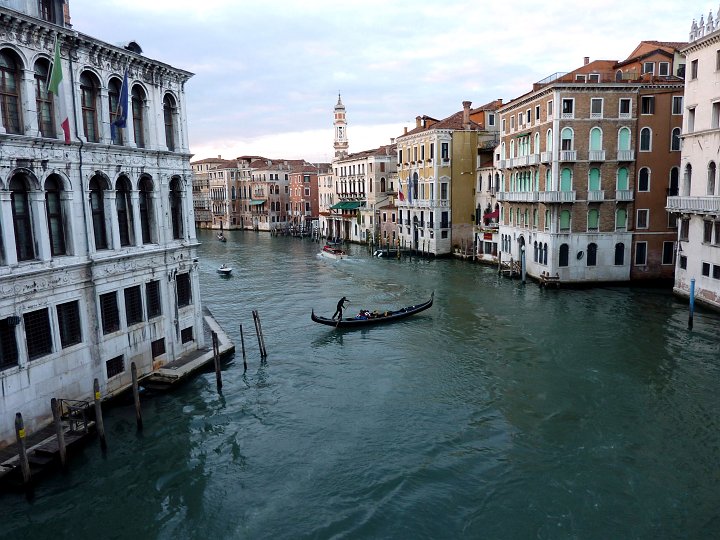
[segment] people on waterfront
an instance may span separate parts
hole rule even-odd
[[[344,304],[349,301],[344,295],[338,302],[335,314],[332,317],[333,321],[337,316],[340,320],[342,320],[343,310],[345,306]]]

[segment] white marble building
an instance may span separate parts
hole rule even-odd
[[[685,87],[685,106],[683,122],[681,162],[681,176],[678,194],[668,197],[667,210],[678,215],[678,249],[675,273],[674,292],[681,297],[690,297],[691,280],[695,280],[695,301],[720,310],[720,185],[717,150],[720,145],[720,103],[717,92],[720,76],[720,10],[714,19],[711,12],[707,20],[693,21],[690,34],[689,44],[682,52],[686,58]]]
[[[68,4],[62,0],[0,2],[0,447],[14,440],[14,413],[21,412],[30,433],[51,419],[50,398],[92,400],[93,379],[99,379],[103,398],[127,387],[131,380],[130,365],[134,361],[141,376],[205,344],[199,290],[184,89],[191,73],[144,57],[137,42],[120,48],[71,29]],[[60,45],[64,104],[46,89],[52,69],[56,39]],[[111,139],[111,123],[115,120],[126,68],[129,92],[127,126]],[[58,122],[63,104],[69,116],[69,144]]]

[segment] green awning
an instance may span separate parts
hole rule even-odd
[[[251,200],[249,204],[251,205],[249,206],[254,206],[263,204],[267,201],[265,200]]]
[[[363,205],[363,202],[353,201],[342,201],[330,207],[330,209],[351,210],[356,209]]]

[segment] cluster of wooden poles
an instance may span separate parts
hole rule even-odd
[[[18,454],[23,483],[26,487],[30,486],[32,478],[26,443],[26,434],[22,414],[17,411],[15,419],[15,426]],[[65,432],[60,401],[56,398],[51,398],[51,407],[60,463],[64,470],[67,465],[67,448],[65,440]],[[104,454],[107,450],[107,444],[102,413],[101,397],[99,381],[96,377],[93,384],[95,423],[95,429],[100,440],[101,449]],[[135,362],[130,365],[132,381],[132,390],[138,431],[142,431],[143,425],[137,369]],[[217,334],[214,330],[211,334],[217,387],[219,393],[222,389],[222,379],[220,365],[220,348]],[[261,363],[266,363],[267,353],[259,315],[256,309],[252,313],[257,336],[261,359]],[[247,361],[242,324],[240,324],[240,332],[244,371],[247,371]]]

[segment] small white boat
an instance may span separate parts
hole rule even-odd
[[[347,253],[336,245],[326,244],[320,253],[321,256],[332,259],[337,260],[344,259],[348,257]]]
[[[231,274],[232,270],[232,268],[227,266],[223,263],[217,270],[218,273],[226,276]]]

